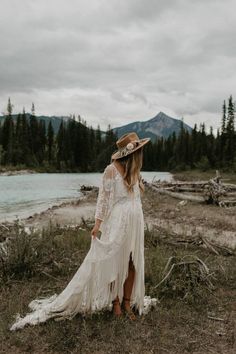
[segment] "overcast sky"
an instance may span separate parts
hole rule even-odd
[[[0,0],[0,111],[5,112],[7,99],[10,95],[16,113],[24,106],[28,112],[32,102],[36,103],[36,114],[59,115],[80,114],[89,124],[95,127],[99,123],[102,128],[106,128],[108,123],[114,127],[138,120],[147,120],[162,111],[176,118],[183,117],[185,122],[191,126],[204,121],[209,128],[210,124],[215,128],[220,127],[222,102],[232,94],[235,99],[236,89],[236,1],[232,0],[76,0]]]

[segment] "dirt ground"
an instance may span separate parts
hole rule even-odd
[[[236,249],[236,207],[223,208],[213,205],[204,205],[194,202],[188,201],[182,206],[180,200],[154,192],[150,188],[146,187],[146,191],[142,197],[142,201],[146,226],[150,229],[158,230],[160,234],[171,234],[177,239],[180,237],[193,238],[197,239],[199,235],[205,238],[212,243],[234,250]],[[49,222],[59,225],[79,225],[84,219],[93,223],[95,211],[97,194],[97,188],[91,192],[85,192],[84,198],[75,202],[64,203],[58,206],[55,206],[41,213],[36,214],[24,220],[26,226],[39,228],[46,227]],[[186,175],[176,175],[175,179],[187,179]]]
[[[159,299],[158,305],[148,315],[139,317],[134,323],[124,316],[120,319],[116,319],[108,312],[85,317],[78,315],[71,321],[56,322],[51,321],[36,327],[28,327],[16,333],[9,332],[8,327],[16,313],[27,313],[27,305],[33,298],[58,292],[63,289],[83,260],[90,245],[90,230],[92,226],[96,203],[97,191],[87,192],[84,199],[77,202],[64,204],[58,207],[54,207],[43,213],[37,214],[25,220],[26,226],[42,227],[46,228],[49,222],[55,225],[55,235],[53,243],[49,240],[48,248],[53,244],[54,250],[49,261],[43,261],[39,272],[29,278],[12,278],[0,286],[0,353],[53,353],[74,353],[105,354],[109,353],[178,354],[190,353],[195,354],[232,354],[236,352],[236,260],[235,256],[236,222],[236,208],[223,209],[216,206],[202,205],[192,202],[180,206],[179,200],[153,192],[147,187],[142,199],[145,221],[145,282],[146,294]],[[170,256],[182,257],[195,254],[204,261],[211,271],[215,288],[212,292],[205,288],[200,288],[198,293],[190,297],[180,297],[176,295],[175,286],[167,288],[154,288],[162,278],[162,272]],[[168,241],[193,238],[200,234],[215,243],[230,248],[232,255],[216,254],[209,248],[197,243],[172,243]],[[83,229],[77,228],[80,223]]]
[[[145,219],[146,223],[150,228],[154,228],[164,235],[165,233],[172,234],[178,240],[179,236],[189,238],[196,238],[200,235],[215,244],[227,247],[233,250],[236,250],[236,207],[227,208],[223,208],[213,205],[204,205],[191,201],[187,201],[185,205],[181,205],[181,201],[170,196],[159,194],[148,188],[146,188],[145,195],[142,200]]]
[[[174,248],[156,235],[146,231],[145,236],[145,294],[158,298],[159,302],[147,315],[138,316],[136,321],[131,321],[124,315],[118,320],[108,311],[86,316],[78,315],[71,321],[56,322],[52,320],[34,327],[30,326],[16,332],[10,332],[9,327],[12,323],[17,313],[24,314],[28,311],[27,304],[35,298],[43,296],[50,296],[63,290],[83,260],[90,246],[89,227],[88,228],[66,229],[57,228],[49,230],[45,237],[45,256],[37,266],[34,273],[26,277],[12,275],[6,282],[1,284],[0,293],[0,353],[13,354],[17,353],[52,354],[62,353],[99,354],[141,353],[150,354],[183,354],[187,353],[200,354],[216,353],[229,354],[235,353],[236,280],[235,257],[212,254],[208,249],[199,248],[195,245],[191,245],[186,248],[181,245]],[[214,290],[210,290],[206,287],[200,284],[193,293],[187,296],[180,296],[175,289],[176,285],[181,285],[181,279],[177,278],[174,284],[170,283],[167,287],[155,288],[162,278],[162,271],[170,257],[185,257],[190,254],[196,255],[205,262],[213,275]],[[151,244],[150,239],[158,241]]]
[[[93,190],[88,192],[84,192],[84,196],[76,201],[68,202],[63,203],[57,206],[54,206],[40,213],[36,213],[23,221],[26,226],[41,229],[48,226],[49,222],[55,225],[62,225],[75,226],[86,220],[87,221],[93,221],[95,212],[97,195],[97,187]]]

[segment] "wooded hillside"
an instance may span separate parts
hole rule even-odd
[[[111,154],[116,150],[115,142],[118,138],[109,125],[103,138],[99,126],[95,129],[79,117],[79,120],[71,119],[66,122],[62,121],[56,135],[50,122],[46,130],[44,121],[36,118],[33,104],[30,117],[26,117],[25,110],[18,114],[16,121],[12,117],[12,105],[9,97],[5,121],[0,126],[0,166],[15,166],[35,168],[50,171],[79,171],[84,172],[101,171],[109,163]],[[221,126],[217,131],[216,137],[213,133],[214,128],[210,127],[210,133],[206,132],[205,123],[195,124],[191,132],[185,129],[182,121],[180,132],[178,136],[174,131],[168,138],[160,138],[154,142],[147,144],[144,150],[144,170],[164,171],[192,169],[196,168],[204,170],[211,169],[220,169],[236,171],[236,142],[235,119],[235,109],[232,96],[230,96],[228,102],[224,101]]]

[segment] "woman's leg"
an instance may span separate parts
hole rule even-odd
[[[130,302],[131,295],[134,282],[135,274],[135,269],[130,253],[129,265],[128,276],[125,281],[124,286],[124,295],[123,299],[124,301],[124,307],[127,312],[131,313]],[[132,316],[133,318],[131,319],[134,319],[134,316]]]
[[[113,304],[113,311],[116,316],[120,316],[122,313],[121,306],[118,295],[112,302]]]
[[[120,301],[118,295],[117,295],[115,299],[112,301],[113,307],[113,311],[114,315],[119,316],[122,314],[121,306]],[[111,283],[110,286],[110,290],[112,290],[112,286],[115,284]]]
[[[124,284],[124,298],[123,296],[124,303],[124,307],[127,312],[131,313],[132,311],[130,307],[130,299],[134,282],[135,274],[135,268],[132,260],[131,253],[130,255],[128,272],[128,276],[125,281]],[[121,305],[118,296],[112,301],[113,303],[113,310],[115,315],[119,315],[122,313],[121,309]],[[135,318],[134,313],[132,319],[134,319]]]

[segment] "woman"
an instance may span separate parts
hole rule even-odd
[[[117,268],[121,262],[122,269],[119,275],[119,279],[114,281],[114,288],[111,296],[117,295],[113,302],[114,315],[121,316],[121,302],[122,296],[125,311],[129,314],[131,319],[135,319],[135,316],[131,310],[130,305],[130,301],[135,305],[141,315],[143,309],[144,293],[144,271],[143,238],[144,229],[143,220],[143,216],[140,198],[140,190],[144,190],[140,175],[140,171],[142,166],[143,152],[143,147],[150,139],[148,138],[140,140],[136,133],[129,133],[121,137],[117,142],[118,151],[113,154],[111,158],[112,163],[106,167],[103,177],[103,187],[100,188],[95,216],[96,223],[91,233],[93,237],[97,235],[99,228],[102,232],[100,240],[113,242],[117,242],[121,253],[117,261]]]
[[[55,294],[49,298],[35,299],[28,306],[34,311],[21,318],[18,314],[16,321],[9,329],[14,330],[22,328],[27,324],[34,325],[52,318],[56,320],[71,319],[78,313],[86,314],[104,309],[112,309],[115,315],[120,316],[122,312],[121,307],[122,302],[125,311],[132,320],[136,318],[131,308],[136,308],[140,316],[144,311],[145,302],[149,297],[144,296],[145,292],[144,279],[144,226],[142,206],[139,192],[144,189],[140,174],[140,170],[142,166],[142,148],[150,139],[139,139],[136,133],[129,133],[124,135],[116,142],[118,149],[111,157],[111,162],[104,170],[102,182],[99,189],[95,215],[95,224],[91,232],[91,246],[83,262],[67,286],[59,295]],[[101,233],[100,240],[97,236],[99,229]],[[151,305],[149,300],[146,305]]]

